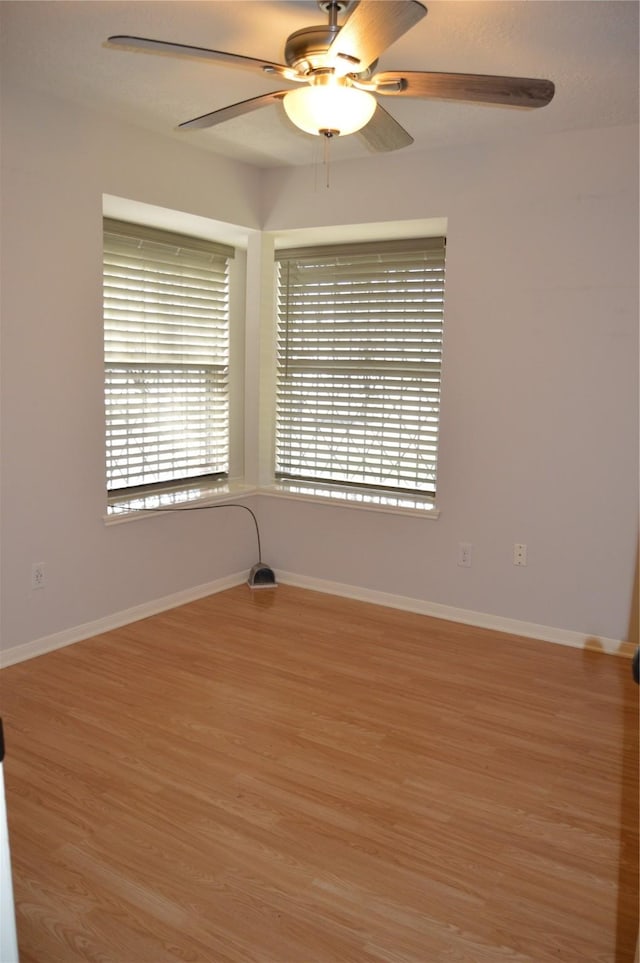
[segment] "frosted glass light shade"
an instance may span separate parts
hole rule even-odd
[[[358,131],[370,121],[377,106],[375,98],[370,94],[355,88],[341,85],[320,85],[299,88],[286,94],[283,101],[286,113],[294,124],[304,131],[317,135],[329,131],[336,135],[345,135]]]

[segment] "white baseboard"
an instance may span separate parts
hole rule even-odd
[[[633,643],[601,637],[473,611],[368,589],[294,574],[277,570],[278,582],[316,591],[412,612],[437,618],[489,629],[495,631],[582,649],[591,649],[631,658],[636,647]]]
[[[246,581],[247,572],[232,575],[169,595],[113,614],[100,619],[71,628],[0,652],[0,668],[21,662],[120,627],[187,603],[225,590]]]
[[[633,643],[610,639],[473,611],[325,580],[299,575],[278,570],[276,574],[279,582],[324,593],[403,610],[518,636],[584,649],[591,649],[631,658],[636,647]],[[237,573],[218,580],[178,592],[113,614],[0,652],[0,667],[8,666],[55,650],[187,603],[225,590],[246,581],[246,573]]]

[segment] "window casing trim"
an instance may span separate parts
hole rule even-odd
[[[389,491],[376,491],[363,487],[358,489],[353,486],[334,484],[322,484],[281,480],[269,485],[261,485],[256,494],[328,506],[376,512],[385,514],[404,515],[434,520],[440,518],[440,509],[432,498],[411,493],[396,493]]]
[[[115,494],[109,497],[106,512],[103,516],[104,524],[111,524],[137,520],[155,514],[170,513],[172,508],[177,511],[189,507],[204,507],[227,502],[254,494],[257,492],[256,486],[248,484],[242,479],[221,478],[220,480],[202,483],[201,479],[195,479],[193,484],[181,484],[158,486],[155,491],[140,491],[131,494],[124,492],[120,495]]]

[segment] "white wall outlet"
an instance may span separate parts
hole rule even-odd
[[[32,563],[31,580],[31,586],[32,590],[44,589],[46,582],[46,576],[45,563]]]
[[[517,566],[527,566],[527,548],[526,544],[520,543],[514,543],[513,564]]]
[[[470,567],[472,562],[472,544],[470,543],[460,542],[458,548],[458,560],[457,564],[462,567]]]

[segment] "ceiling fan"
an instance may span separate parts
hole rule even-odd
[[[486,75],[413,71],[375,71],[379,56],[427,14],[427,8],[417,0],[317,0],[319,7],[328,14],[328,24],[299,29],[286,39],[283,64],[218,50],[139,37],[117,35],[109,37],[108,46],[139,52],[174,55],[241,67],[262,73],[299,87],[271,92],[216,110],[180,124],[180,128],[207,128],[282,100],[291,122],[304,131],[328,138],[358,132],[373,151],[389,151],[408,146],[414,139],[378,102],[377,96],[404,97],[458,101],[529,109],[545,106],[553,98],[555,87],[550,80]],[[342,25],[337,25],[340,10],[348,13]]]

